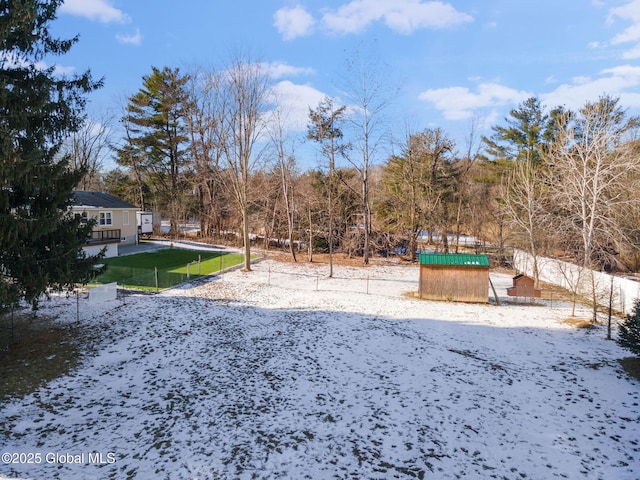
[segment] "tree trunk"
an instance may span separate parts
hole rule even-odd
[[[309,223],[308,228],[309,228],[308,243],[308,260],[311,264],[313,261],[313,241],[312,224],[312,220],[311,207],[309,203],[308,206],[308,219]]]
[[[330,167],[328,200],[329,204],[329,228],[328,237],[329,259],[329,278],[333,278],[333,197],[332,193],[333,187],[333,168]]]
[[[364,232],[363,262],[365,265],[369,265],[370,251],[370,223],[369,200],[368,196],[369,192],[368,185],[368,162],[365,162],[363,169],[362,194],[363,196],[363,210]]]
[[[244,271],[248,272],[251,271],[251,253],[249,233],[248,208],[245,204],[242,209],[243,227],[244,254]]]

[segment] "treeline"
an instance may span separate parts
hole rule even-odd
[[[255,236],[289,250],[292,256],[341,251],[368,261],[370,255],[398,252],[413,260],[421,233],[427,232],[435,248],[444,253],[461,251],[457,239],[464,233],[503,249],[507,244],[520,247],[534,255],[562,256],[588,268],[639,271],[640,220],[638,118],[630,117],[615,98],[604,96],[575,111],[560,107],[549,108],[533,97],[518,106],[487,136],[480,136],[477,128],[471,127],[465,145],[458,145],[443,129],[430,128],[407,131],[402,139],[390,138],[384,115],[389,102],[375,77],[357,69],[350,73],[359,76],[347,106],[327,97],[309,112],[304,139],[290,135],[285,112],[277,108],[266,66],[241,55],[222,71],[182,73],[179,69],[153,69],[138,92],[130,97],[120,121],[125,135],[114,147],[119,167],[101,176],[90,168],[82,187],[103,189],[148,210],[157,210],[170,220],[171,235],[177,234],[178,223],[197,218],[202,236],[219,241],[237,241],[248,249]],[[302,139],[315,147],[314,161],[297,155]],[[71,158],[80,159],[81,147]]]

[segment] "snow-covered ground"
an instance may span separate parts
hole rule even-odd
[[[417,291],[418,267],[380,266],[365,268],[335,267],[335,279],[326,278],[327,266],[286,264],[268,260],[256,264],[253,272],[234,271],[206,284],[169,290],[157,296],[141,295],[81,309],[81,319],[100,339],[79,368],[23,399],[0,405],[0,417],[11,432],[8,438],[0,437],[1,452],[15,454],[2,460],[34,460],[32,464],[0,463],[0,477],[80,479],[280,479],[496,478],[503,479],[640,479],[640,384],[624,375],[616,360],[629,354],[605,338],[604,329],[578,330],[562,322],[571,312],[567,304],[501,305],[459,304],[419,301],[406,293]],[[75,299],[57,298],[43,306],[60,315],[60,321],[76,321]],[[511,284],[511,276],[495,273],[491,276],[501,296]]]

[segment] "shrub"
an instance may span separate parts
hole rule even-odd
[[[628,349],[637,356],[640,357],[640,299],[635,301],[633,313],[627,316],[619,328],[619,337],[617,341],[621,346]]]

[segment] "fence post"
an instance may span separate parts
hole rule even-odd
[[[319,276],[320,275],[316,274],[316,291],[320,290],[319,289]]]
[[[272,285],[270,283],[271,271],[271,267],[269,264],[268,269],[268,286]]]
[[[12,342],[15,341],[15,323],[14,314],[15,306],[12,302],[11,307],[11,340]]]
[[[156,293],[158,293],[158,272],[157,267],[154,267],[154,273],[155,281]]]
[[[368,296],[369,292],[369,274],[367,275],[366,284],[366,293]]]
[[[201,276],[201,256],[199,253],[198,262],[198,276]]]
[[[186,269],[187,273],[187,279],[190,279],[190,263],[187,263]]]

